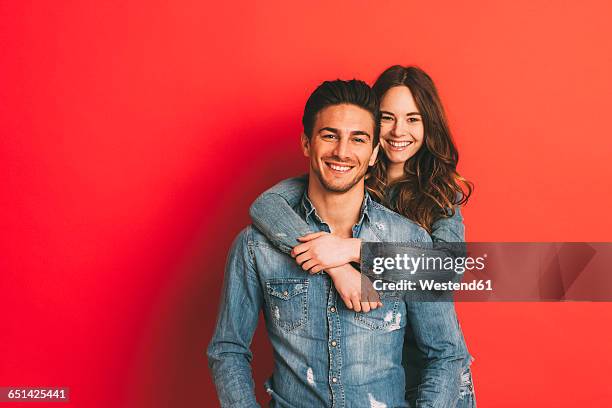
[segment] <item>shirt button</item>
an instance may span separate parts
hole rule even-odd
[[[289,293],[286,289],[283,293],[284,296],[288,296]]]
[[[337,381],[338,381],[336,377],[332,377],[332,381],[333,383],[337,383]]]
[[[334,313],[336,312],[336,308],[333,306],[331,307],[330,308],[330,312]]]
[[[334,339],[332,342],[331,340],[331,344],[333,347],[337,346],[337,343]]]

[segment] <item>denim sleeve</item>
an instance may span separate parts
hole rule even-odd
[[[437,250],[446,251],[448,255],[458,257],[467,255],[467,247],[465,243],[465,229],[461,212],[459,206],[455,206],[455,211],[452,217],[438,219],[432,226],[432,239]]]
[[[465,229],[461,212],[459,206],[455,206],[455,212],[453,216],[446,218],[442,218],[433,223],[432,228],[432,234],[431,234],[433,242],[465,242]]]
[[[454,408],[458,399],[460,386],[463,361],[465,357],[462,334],[457,321],[453,302],[407,302],[407,312],[413,338],[404,342],[404,354],[415,353],[415,349],[405,350],[415,343],[422,357],[422,367],[420,367],[420,379],[416,392],[416,407]],[[405,367],[405,369],[416,369],[413,367]]]
[[[262,291],[257,278],[248,243],[248,228],[236,238],[229,255],[227,262],[221,300],[216,327],[213,337],[208,347],[208,363],[217,392],[221,407],[244,408],[259,407],[255,395],[251,366],[252,354],[250,350],[250,345],[257,325],[259,313],[262,306]]]
[[[294,207],[298,205],[307,186],[307,176],[301,176],[282,181],[260,195],[250,207],[250,215],[255,226],[279,249],[285,253],[289,253],[299,242],[297,238],[313,232],[305,221],[295,212]]]

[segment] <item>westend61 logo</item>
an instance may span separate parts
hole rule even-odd
[[[609,270],[612,263],[612,242],[453,242],[418,244],[406,243],[362,242],[361,251],[361,271],[370,282],[364,283],[366,289],[373,285],[375,290],[400,291],[418,301],[458,300],[463,301],[612,301],[612,275]]]
[[[453,271],[457,274],[462,274],[466,271],[475,270],[482,271],[485,267],[485,262],[486,255],[482,257],[431,257],[423,255],[416,257],[406,254],[396,254],[395,257],[377,257],[373,258],[373,262],[372,273],[379,275],[389,270],[404,271],[414,275],[417,271]]]

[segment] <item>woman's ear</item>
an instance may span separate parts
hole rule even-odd
[[[375,148],[374,148],[368,164],[369,166],[373,166],[376,161],[378,155],[379,147],[380,149],[380,144],[379,142]]]
[[[310,141],[308,137],[306,136],[304,132],[302,132],[301,135],[301,146],[305,157],[310,157],[309,150],[310,152]]]

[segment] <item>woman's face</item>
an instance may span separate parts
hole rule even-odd
[[[381,144],[387,157],[391,163],[398,164],[403,164],[410,158],[415,155],[422,145],[424,137],[424,128],[421,115],[416,105],[412,94],[409,88],[405,86],[396,86],[391,88],[383,95],[380,106],[381,114]]]

